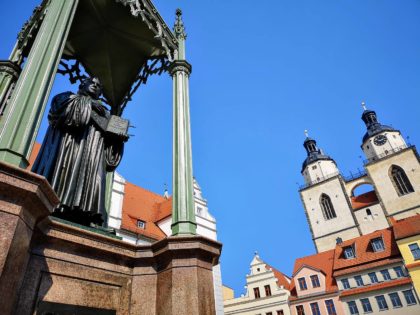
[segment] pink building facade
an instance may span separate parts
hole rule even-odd
[[[342,303],[339,299],[339,291],[336,282],[332,275],[333,271],[334,254],[334,250],[330,250],[325,252],[297,259],[295,263],[291,287],[291,296],[289,300],[291,315],[345,315]]]

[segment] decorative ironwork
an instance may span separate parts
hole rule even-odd
[[[330,174],[312,181],[299,186],[299,190],[302,190],[310,186],[317,184],[326,180],[340,175],[340,173],[339,172],[335,172]]]
[[[135,18],[140,16],[142,20],[155,35],[155,38],[159,40],[166,53],[168,60],[173,62],[174,58],[175,52],[178,48],[177,41],[165,23],[159,15],[156,9],[150,1],[146,0],[117,0],[115,1],[121,3],[125,6],[130,6],[131,13]]]
[[[146,60],[139,73],[135,79],[133,84],[130,90],[124,98],[121,104],[117,106],[111,108],[111,113],[117,116],[121,116],[128,102],[131,101],[132,97],[137,90],[141,84],[145,84],[148,80],[149,76],[155,74],[160,75],[164,72],[167,72],[171,64],[172,63],[165,58],[161,57],[162,58],[158,58],[150,59]],[[61,60],[57,72],[62,75],[68,75],[71,84],[80,83],[86,78],[90,76],[84,69],[80,61],[75,59],[70,59],[66,60]],[[103,98],[99,99],[106,104],[108,104],[107,100]]]
[[[155,74],[160,75],[164,72],[167,72],[171,64],[171,62],[164,58],[157,58],[155,59],[149,59],[145,62],[135,80],[135,81],[127,95],[125,96],[121,105],[116,108],[114,113],[114,109],[112,110],[114,115],[121,116],[128,102],[131,101],[132,97],[137,90],[141,84],[145,84],[147,81],[149,76]]]
[[[41,4],[34,9],[32,14],[30,18],[25,22],[18,34],[17,40],[17,45],[18,53],[15,57],[13,61],[17,62],[20,65],[22,62],[24,57],[27,57],[35,39],[46,13],[46,7],[49,0],[43,0]]]
[[[67,60],[67,64],[64,60],[61,60],[59,64],[59,68],[58,67],[57,73],[64,75],[69,75],[69,80],[71,84],[75,84],[77,82],[81,83],[84,78],[88,77],[88,75],[86,74],[82,74],[82,70],[80,68],[80,61],[78,60],[73,60],[74,64],[70,64],[71,60]],[[60,68],[61,65],[62,68]]]
[[[391,150],[385,150],[385,152],[381,154],[375,156],[363,161],[365,165],[375,162],[383,158],[394,154],[405,149],[413,147],[412,146],[412,145],[408,143],[405,145],[404,145],[390,149]]]

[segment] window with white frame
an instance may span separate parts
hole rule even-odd
[[[398,293],[396,292],[392,293],[390,293],[389,296],[393,306],[393,308],[397,308],[402,307],[402,304]]]
[[[376,238],[371,241],[372,249],[373,247],[374,252],[380,252],[384,250],[385,249],[383,240],[380,236],[379,238]]]
[[[416,260],[420,259],[420,249],[418,244],[416,243],[412,243],[414,244],[409,244],[409,247],[414,259]]]
[[[379,310],[383,311],[381,310],[387,310],[388,308],[387,302],[386,301],[384,295],[378,295],[380,296],[375,296],[375,298],[377,302],[379,309]]]
[[[348,247],[344,247],[344,256],[346,259],[350,259],[355,258],[355,255],[353,246],[346,246]]]
[[[145,229],[146,225],[146,222],[142,220],[137,220],[137,227],[141,229]]]

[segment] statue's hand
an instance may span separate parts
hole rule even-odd
[[[106,112],[106,109],[98,102],[93,102],[92,106],[93,108],[99,115],[104,116],[105,116]]]

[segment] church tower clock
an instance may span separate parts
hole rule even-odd
[[[384,125],[379,122],[375,111],[367,109],[365,103],[362,103],[363,109],[362,119],[366,126],[367,130],[363,138],[363,141],[361,147],[365,154],[367,160],[370,162],[377,160],[402,149],[406,147],[406,144],[400,132],[392,127],[390,126]]]

